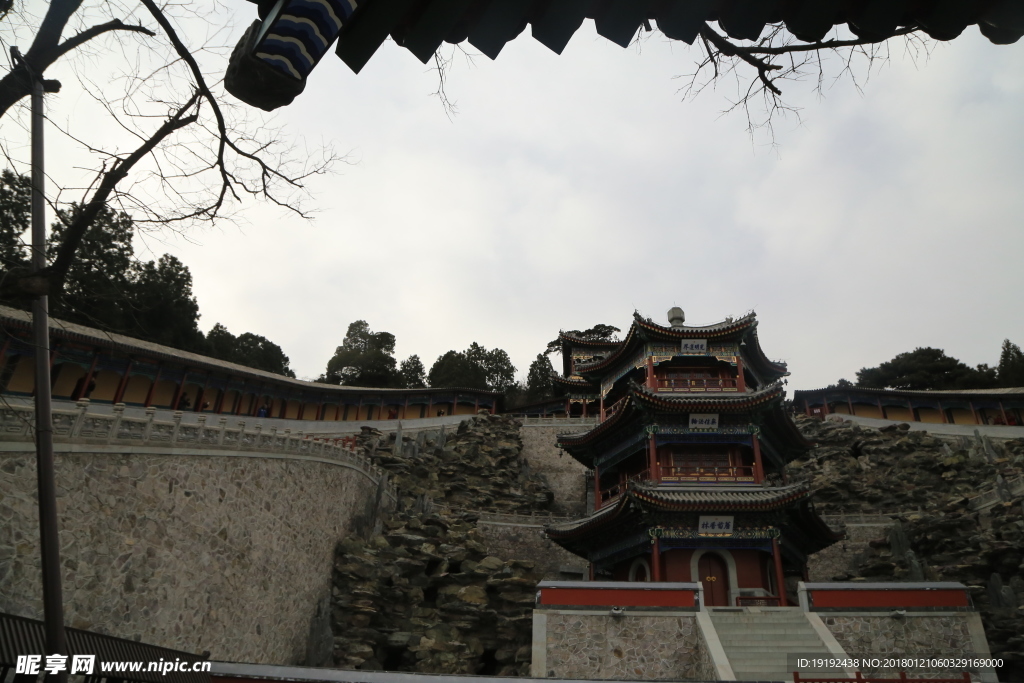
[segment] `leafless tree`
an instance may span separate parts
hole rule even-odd
[[[813,81],[815,90],[820,96],[832,82],[845,79],[859,91],[874,71],[889,60],[895,45],[901,45],[905,53],[913,59],[926,59],[934,44],[933,40],[914,26],[896,29],[893,36],[885,40],[855,37],[843,38],[835,30],[832,37],[814,42],[804,42],[797,39],[781,23],[767,25],[763,36],[756,41],[735,41],[708,23],[703,25],[692,47],[700,52],[694,72],[678,77],[687,81],[680,91],[685,100],[691,100],[709,88],[717,89],[728,81],[735,87],[725,111],[742,111],[746,116],[750,134],[762,128],[773,138],[773,123],[778,117],[790,114],[799,115],[799,108],[783,98],[782,88],[788,83]]]
[[[175,4],[167,0],[54,0],[17,6],[0,1],[0,44],[5,52],[20,42],[24,58],[13,62],[0,80],[0,145],[9,165],[17,161],[14,151],[28,136],[14,124],[24,122],[23,102],[31,91],[30,71],[40,77],[59,67],[72,70],[79,83],[66,84],[94,102],[106,124],[120,129],[115,143],[108,132],[96,133],[75,113],[49,115],[49,123],[97,160],[84,187],[61,188],[49,196],[50,203],[75,201],[61,244],[44,276],[49,294],[59,294],[84,235],[102,207],[107,204],[132,216],[138,227],[183,230],[197,222],[209,222],[231,216],[245,198],[261,200],[303,216],[304,180],[327,171],[338,158],[330,149],[299,153],[276,129],[264,126],[248,108],[229,104],[218,82],[223,60],[206,71],[200,61],[210,54],[222,55],[215,25],[224,23],[223,15],[211,22],[196,16],[196,4]],[[203,44],[193,45],[182,26],[186,25],[191,33],[206,32]],[[17,289],[18,277],[3,285]]]

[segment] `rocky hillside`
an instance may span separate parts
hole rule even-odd
[[[809,480],[815,490],[815,505],[820,513],[893,513],[898,522],[869,544],[867,550],[852,559],[848,574],[832,577],[836,580],[916,580],[959,581],[970,587],[974,603],[981,611],[993,655],[1003,658],[1007,665],[999,672],[1001,681],[1024,681],[1024,542],[1024,513],[1021,497],[1008,484],[1024,474],[1024,441],[948,440],[894,426],[878,431],[845,422],[823,422],[798,416],[795,420],[807,438],[817,443],[807,459],[792,464],[791,475]],[[990,506],[977,510],[970,503],[971,496],[1002,489]]]
[[[481,415],[461,424],[456,434],[415,439],[364,431],[359,443],[365,452],[393,475],[401,497],[398,511],[368,541],[350,540],[340,545],[336,552],[332,615],[335,666],[353,669],[509,675],[528,675],[536,575],[530,560],[489,556],[475,524],[479,512],[526,512],[548,508],[553,497],[542,478],[531,473],[520,456],[519,422],[500,416]]]

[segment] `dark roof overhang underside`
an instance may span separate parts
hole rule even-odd
[[[977,24],[982,34],[995,44],[1015,43],[1024,33],[1024,15],[1019,8],[1019,0],[921,0],[912,4],[890,0],[766,0],[759,2],[676,0],[653,2],[642,0],[360,0],[352,17],[344,23],[335,52],[354,71],[358,73],[389,36],[426,64],[443,42],[458,43],[464,41],[494,60],[506,44],[521,34],[529,25],[531,36],[559,55],[586,18],[593,19],[598,34],[625,48],[644,24],[652,22],[668,38],[692,44],[705,22],[717,22],[719,30],[735,40],[759,40],[771,26],[782,26],[800,41],[815,42],[824,38],[836,26],[846,25],[853,34],[874,41],[886,40],[906,27],[918,27],[937,40],[952,40],[961,34],[966,27]],[[258,4],[262,18],[274,4],[274,0],[249,0]]]
[[[804,484],[795,484],[782,487],[728,487],[724,486],[680,487],[653,486],[632,483],[616,502],[584,519],[547,527],[544,533],[560,546],[582,557],[588,557],[588,552],[608,544],[609,539],[621,538],[628,529],[640,529],[652,526],[651,515],[659,515],[662,520],[666,513],[704,513],[711,514],[785,511],[782,532],[789,542],[796,542],[804,555],[816,552],[842,538],[825,524],[810,505],[810,488]]]
[[[60,342],[84,348],[96,353],[115,354],[129,358],[150,361],[216,375],[235,377],[265,385],[268,392],[273,386],[283,390],[299,391],[323,395],[329,400],[339,400],[347,396],[415,396],[428,397],[446,395],[449,402],[464,394],[492,402],[502,400],[503,393],[464,387],[445,387],[414,389],[343,386],[296,379],[118,334],[104,331],[50,317],[49,322],[49,333],[53,344]],[[30,334],[32,327],[31,313],[0,305],[0,330]]]
[[[707,413],[732,414],[753,413],[758,416],[765,439],[770,439],[775,446],[780,449],[786,462],[802,454],[811,444],[803,438],[781,407],[784,391],[781,384],[777,383],[761,390],[747,394],[673,397],[656,394],[635,384],[630,386],[630,392],[623,400],[623,406],[611,417],[589,431],[557,436],[558,445],[575,459],[588,467],[593,467],[594,459],[608,442],[618,442],[627,433],[635,432],[650,424],[656,424],[658,415],[676,415],[692,413]]]
[[[552,379],[553,383],[569,391],[574,391],[582,393],[590,393],[596,396],[599,391],[599,387],[590,382],[582,379],[568,378],[557,375],[552,375]]]
[[[805,403],[810,406],[821,405],[825,402],[863,404],[907,407],[909,403],[914,408],[969,408],[997,407],[1000,403],[1005,407],[1013,407],[1024,408],[1024,387],[990,389],[984,390],[914,390],[880,389],[861,387],[830,387],[813,390],[799,390],[794,392],[794,404],[801,410]]]

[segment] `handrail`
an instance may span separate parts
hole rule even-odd
[[[729,378],[701,379],[682,379],[658,378],[658,389],[670,391],[700,391],[731,388],[737,388],[738,384],[736,379]]]
[[[661,479],[670,481],[675,480],[691,479],[701,481],[728,481],[745,480],[754,481],[755,474],[755,467],[748,466],[704,467],[693,465],[683,466],[661,466]]]
[[[346,437],[325,438],[285,429],[280,433],[275,426],[264,432],[260,423],[247,430],[247,421],[239,420],[236,427],[228,427],[228,417],[219,417],[216,425],[206,425],[206,415],[199,414],[197,424],[182,424],[182,411],[174,411],[171,421],[155,420],[157,409],[152,407],[145,409],[146,418],[124,416],[125,403],[114,404],[111,414],[89,413],[89,399],[79,399],[74,410],[52,410],[54,443],[75,443],[101,445],[127,445],[144,447],[179,448],[285,454],[321,458],[338,462],[357,470],[379,485],[386,475],[385,470],[354,449],[354,441]],[[0,407],[0,442],[31,442],[34,436],[34,406]],[[397,492],[393,484],[388,480],[387,493],[393,500],[397,500]]]
[[[190,669],[198,663],[209,661],[209,651],[199,655],[74,628],[66,627],[68,649],[64,655],[95,655],[93,674],[87,680],[113,679],[141,683],[210,683],[209,663],[200,666],[202,671]],[[5,673],[16,666],[18,655],[41,655],[46,652],[45,643],[44,622],[0,612],[0,672]],[[156,663],[189,663],[193,666],[180,666],[174,669],[106,672],[100,670],[100,662],[129,661]],[[69,670],[72,660],[69,656],[64,664]],[[23,680],[35,680],[30,674],[25,674]]]

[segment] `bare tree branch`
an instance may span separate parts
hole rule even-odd
[[[83,237],[120,182],[125,179],[134,166],[153,151],[161,142],[177,130],[196,122],[198,114],[185,115],[188,110],[195,108],[200,95],[197,93],[179,109],[170,116],[155,132],[130,154],[125,157],[117,159],[109,169],[105,169],[98,174],[96,188],[91,197],[76,211],[65,232],[64,238],[51,265],[44,271],[50,282],[50,292],[55,293],[61,292],[69,269]]]

